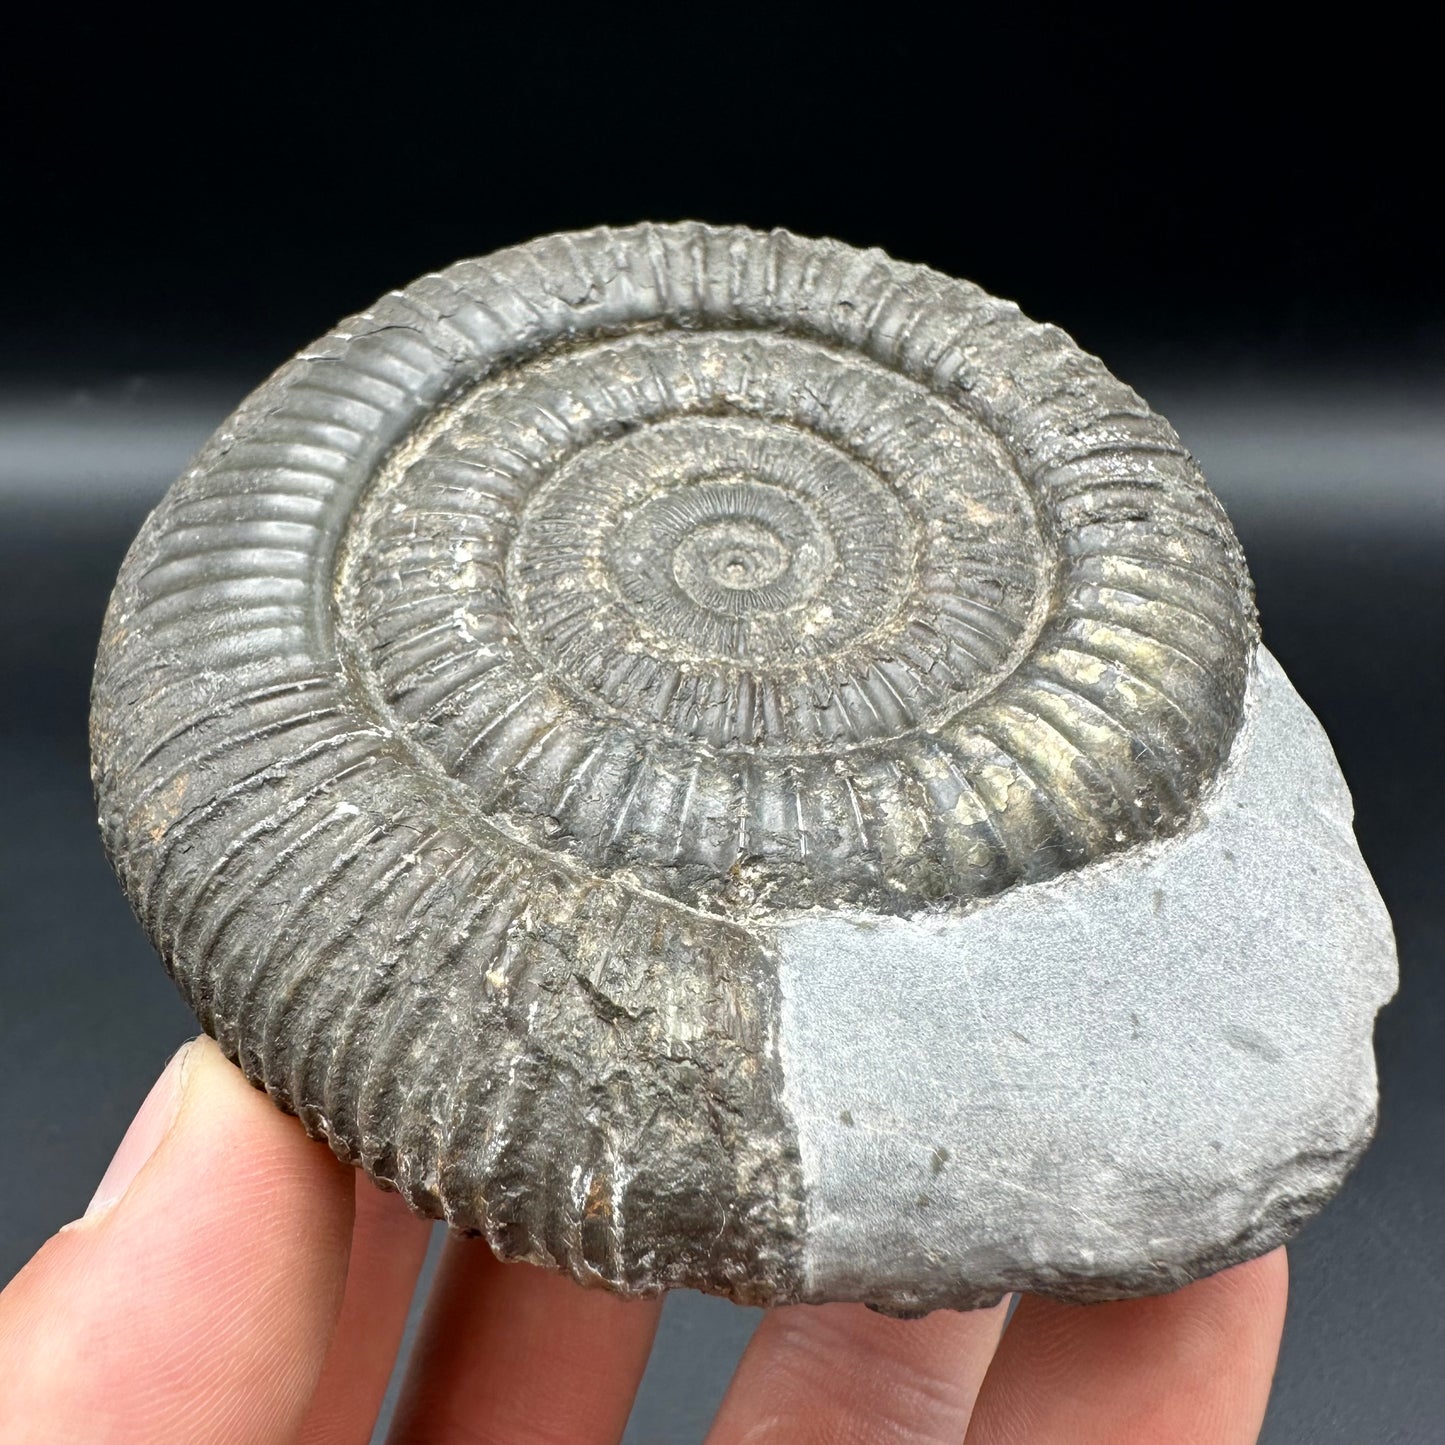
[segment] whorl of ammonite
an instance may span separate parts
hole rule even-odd
[[[772,1009],[765,929],[791,909],[956,910],[1180,828],[1223,762],[1239,722],[1254,628],[1247,571],[1227,520],[1171,428],[1065,335],[966,283],[831,242],[682,223],[550,237],[425,277],[341,326],[279,371],[228,421],[150,520],[128,559],[107,621],[94,698],[96,780],[107,844],[139,913],[203,1020],[258,1081],[416,1206],[488,1233],[496,1247],[633,1289],[680,1281],[752,1298],[787,1298],[797,1211],[786,1132],[770,1091]]]

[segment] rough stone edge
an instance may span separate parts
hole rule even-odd
[[[1104,1275],[1044,1267],[997,1272],[987,1279],[956,1283],[946,1291],[921,1292],[908,1288],[816,1292],[807,1284],[807,1225],[804,1231],[804,1287],[800,1298],[806,1303],[860,1302],[881,1313],[901,1318],[919,1318],[938,1309],[970,1310],[991,1307],[1010,1293],[1030,1293],[1068,1303],[1096,1303],[1166,1294],[1209,1275],[1260,1256],[1292,1240],[1336,1196],[1369,1147],[1378,1127],[1379,1105],[1373,1038],[1379,1011],[1393,998],[1399,982],[1393,935],[1387,947],[1391,988],[1378,996],[1365,1049],[1375,1093],[1371,1108],[1335,1130],[1340,1147],[1300,1150],[1278,1162],[1271,1190],[1248,1226],[1197,1251],[1134,1271]],[[1256,682],[1261,669],[1286,688],[1334,772],[1340,794],[1353,817],[1352,801],[1325,731],[1272,655],[1260,645],[1253,656],[1244,716],[1225,765],[1200,800],[1198,812],[1185,829],[1123,856],[1106,856],[1072,873],[1037,886],[1044,890],[1067,889],[1103,872],[1130,871],[1141,851],[1151,857],[1166,856],[1195,835],[1207,822],[1209,803],[1227,787],[1235,763],[1251,745],[1262,700]],[[809,1212],[811,1192],[803,1134],[790,1104],[784,1104],[804,1151],[804,1212]],[[975,904],[963,919],[1005,903],[1011,895]],[[1370,874],[1356,843],[1355,856],[1364,877]],[[782,1020],[786,1032],[789,1008],[785,995]],[[1380,913],[1389,919],[1376,893]]]

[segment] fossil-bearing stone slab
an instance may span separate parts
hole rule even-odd
[[[203,1026],[282,1107],[418,1210],[485,1235],[495,1249],[629,1294],[686,1285],[756,1303],[858,1299],[897,1312],[982,1304],[1013,1288],[1087,1300],[1158,1291],[1271,1248],[1328,1199],[1368,1139],[1375,1115],[1372,1016],[1394,987],[1391,929],[1351,836],[1349,799],[1322,732],[1258,641],[1248,573],[1228,521],[1171,427],[1066,336],[966,283],[833,242],[682,223],[554,236],[426,276],[326,335],[247,398],[149,518],[117,581],[97,662],[91,733],[102,834],[126,893]]]

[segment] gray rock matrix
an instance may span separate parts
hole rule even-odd
[[[1349,798],[1321,730],[1258,642],[1248,572],[1228,521],[1171,427],[1066,336],[966,283],[833,242],[679,223],[555,236],[452,267],[387,296],[289,362],[240,406],[150,517],[125,561],[104,626],[92,703],[94,776],[104,841],[129,899],[203,1026],[277,1104],[417,1210],[486,1237],[494,1249],[627,1294],[687,1285],[755,1304],[857,1299],[899,1313],[985,1304],[1011,1288],[1087,1300],[1161,1291],[1274,1246],[1324,1204],[1369,1139],[1375,1113],[1372,1018],[1395,984],[1390,925],[1352,839]]]

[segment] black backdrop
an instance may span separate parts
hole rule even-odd
[[[10,1142],[0,1182],[0,1280],[82,1204],[148,1081],[188,1026],[98,854],[85,775],[85,692],[101,607],[128,538],[194,446],[265,372],[346,313],[426,270],[555,228],[688,216],[834,235],[969,277],[1068,329],[1175,420],[1228,505],[1252,558],[1267,640],[1329,728],[1356,795],[1360,838],[1398,923],[1403,988],[1378,1033],[1386,1113],[1378,1144],[1344,1195],[1296,1246],[1293,1306],[1268,1441],[1435,1440],[1444,1413],[1441,1025],[1445,1023],[1439,890],[1445,493],[1445,297],[1431,210],[1440,144],[1425,41],[1384,10],[1299,30],[1111,9],[936,15],[903,6],[784,15],[781,7],[555,10],[354,4],[328,12],[214,6],[178,14],[30,9],[0,40],[0,103],[6,111],[0,239],[0,664],[0,1127]],[[751,1315],[685,1298],[670,1313],[629,1439],[684,1440],[717,1394]]]
[[[3,245],[12,292],[6,308],[28,352],[7,362],[134,367],[280,359],[385,288],[440,265],[545,231],[608,222],[689,216],[835,235],[971,277],[1113,358],[1132,345],[1166,346],[1199,365],[1384,362],[1442,354],[1442,300],[1431,211],[1438,135],[1427,46],[1376,10],[1334,30],[1322,18],[1272,38],[1262,25],[1102,7],[1019,8],[1009,22],[959,6],[937,15],[904,6],[787,15],[785,6],[593,7],[584,21],[550,6],[354,5],[343,7],[101,7],[13,25],[5,46],[6,163],[18,170]]]

